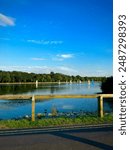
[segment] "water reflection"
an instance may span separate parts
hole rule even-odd
[[[0,94],[23,94],[36,95],[41,94],[39,95],[50,94],[95,94],[101,92],[100,87],[100,83],[96,82],[95,83],[88,85],[87,83],[83,83],[77,84],[78,83],[72,84],[39,84],[36,88],[36,84],[30,85],[0,85]],[[52,109],[53,108],[55,108],[59,115],[60,114],[68,114],[66,115],[75,114],[96,113],[97,111],[98,104],[97,103],[97,99],[87,99],[83,98],[75,99],[70,98],[68,99],[48,99],[43,101],[39,100],[36,101],[36,112],[37,114],[41,113],[46,115],[47,116],[51,115]],[[31,100],[0,100],[0,119],[5,119],[18,118],[22,117],[26,115],[31,115]],[[112,110],[112,102],[109,101],[111,100],[105,99],[104,102],[104,108],[105,112],[111,112]]]
[[[104,109],[106,110],[107,108],[107,112],[113,112],[113,98],[104,98]],[[109,108],[109,109],[108,110],[108,108]]]
[[[36,95],[41,94],[93,94],[97,92],[101,92],[100,87],[100,83],[95,83],[90,85],[86,83],[79,84],[75,83],[76,84],[38,84],[36,87],[36,84],[21,84],[17,85],[17,84],[12,85],[14,84],[8,85],[10,84],[4,85],[0,85],[0,95],[9,94],[38,94]]]
[[[10,84],[12,85],[7,84],[9,85],[0,85],[0,95],[11,94],[20,94],[28,92],[32,91],[31,92],[35,91],[36,87],[35,89],[35,85],[31,84],[31,85],[24,84],[22,85],[18,84],[20,85],[16,85]]]

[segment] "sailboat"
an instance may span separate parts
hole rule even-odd
[[[61,84],[60,79],[58,83],[60,85]]]
[[[70,84],[72,84],[72,80],[70,80]]]
[[[89,86],[91,83],[91,81],[90,80],[87,81],[88,83]]]
[[[38,80],[36,80],[36,88],[38,88]]]
[[[79,81],[80,85],[82,82],[80,79]]]

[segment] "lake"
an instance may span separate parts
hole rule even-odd
[[[100,93],[101,91],[100,87],[101,83],[99,82],[93,82],[90,84],[86,83],[76,83],[68,84],[70,83],[58,84],[41,84],[37,85],[33,84],[23,84],[25,85],[19,84],[15,85],[12,84],[0,85],[0,95],[16,94],[31,95],[39,95],[60,94],[93,94]],[[52,115],[51,114],[52,110],[54,109],[60,114],[58,115],[64,114],[69,115],[73,113],[78,115],[90,113],[97,113],[98,104],[97,103],[97,99],[95,98],[88,98],[90,99],[82,98],[73,99],[75,98],[70,98],[66,99],[64,98],[62,99],[48,99],[44,101],[38,100],[36,102],[36,114],[41,113],[46,114],[46,116]],[[31,116],[31,101],[29,100],[0,100],[0,119],[8,119],[21,118],[26,115],[27,115]],[[108,100],[104,100],[104,110],[106,113],[111,112],[113,111],[113,107],[112,103]]]

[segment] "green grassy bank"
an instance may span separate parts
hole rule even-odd
[[[110,113],[109,115],[106,115],[102,118],[100,118],[96,116],[85,116],[73,118],[67,118],[63,117],[57,118],[52,118],[37,120],[34,122],[33,122],[29,120],[21,119],[23,120],[1,120],[0,123],[0,129],[7,129],[24,128],[32,128],[51,127],[61,126],[74,125],[92,125],[103,124],[112,123],[113,121],[113,117]]]

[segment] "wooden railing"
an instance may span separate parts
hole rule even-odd
[[[113,94],[93,94],[91,95],[32,95],[34,96],[26,95],[0,95],[0,99],[9,100],[16,100],[20,99],[21,100],[25,100],[29,99],[32,100],[32,121],[35,121],[35,101],[38,100],[43,100],[55,98],[97,98],[98,100],[98,115],[101,117],[103,117],[103,98],[113,98]]]

